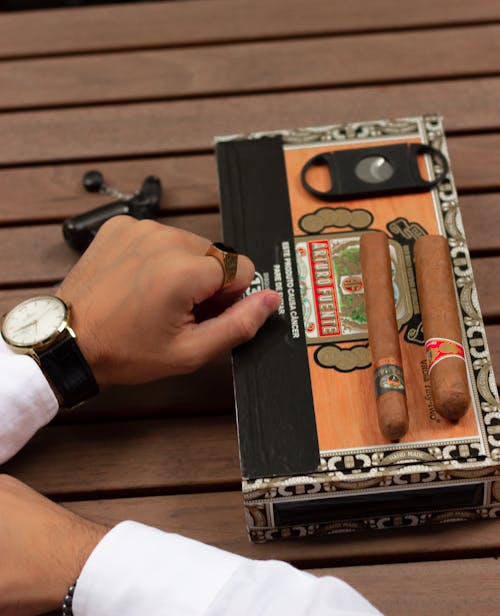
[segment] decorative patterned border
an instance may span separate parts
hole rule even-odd
[[[487,343],[484,325],[480,311],[469,252],[467,247],[454,179],[450,170],[444,183],[440,184],[433,192],[439,206],[444,232],[448,240],[463,321],[469,373],[473,375],[472,390],[481,433],[480,438],[451,439],[406,445],[399,444],[340,451],[322,452],[321,469],[342,474],[365,474],[370,468],[422,462],[434,464],[441,461],[467,464],[471,462],[500,461],[500,404]],[[375,139],[383,137],[418,137],[442,152],[448,159],[448,152],[441,117],[436,114],[419,117],[348,124],[254,133],[230,137],[224,139],[253,139],[265,136],[281,135],[286,147],[349,141]],[[435,175],[442,172],[438,162],[432,161],[430,172]],[[384,468],[386,474],[390,469]]]
[[[463,511],[452,511],[411,515],[386,516],[367,520],[351,520],[278,529],[272,527],[268,516],[270,504],[274,501],[295,496],[311,499],[322,493],[397,486],[410,483],[430,483],[499,475],[500,471],[500,405],[476,289],[453,177],[450,171],[446,179],[433,192],[441,216],[442,228],[448,240],[462,317],[465,346],[481,437],[401,445],[392,445],[322,453],[320,470],[310,476],[266,478],[242,482],[251,540],[259,542],[280,537],[351,532],[363,529],[421,525],[432,522],[443,523],[457,520],[500,517],[500,481],[492,482],[492,506]],[[420,117],[253,133],[223,137],[216,141],[251,139],[281,135],[286,148],[317,144],[386,138],[417,137],[441,151],[449,158],[441,117],[435,114]],[[442,172],[437,162],[433,161],[430,167],[431,176]]]
[[[451,509],[416,513],[389,515],[358,519],[347,519],[330,522],[278,527],[273,524],[271,511],[272,503],[260,502],[245,504],[245,512],[249,537],[252,542],[261,543],[272,540],[294,537],[304,537],[314,535],[331,535],[363,531],[385,530],[395,528],[418,526],[425,526],[475,520],[500,519],[500,480],[485,480],[485,499],[482,505],[467,507],[456,510]]]
[[[439,483],[457,480],[465,480],[500,476],[500,464],[489,464],[473,463],[465,464],[464,463],[442,463],[438,465],[420,464],[401,465],[397,467],[386,467],[372,468],[367,472],[355,475],[336,472],[317,473],[309,476],[296,476],[243,481],[243,491],[245,503],[251,503],[269,501],[296,496],[310,495],[315,497],[321,494],[331,494],[337,492],[345,492],[371,489],[375,487],[380,488],[397,487],[406,485]]]
[[[365,140],[371,138],[409,136],[420,136],[421,118],[403,118],[392,120],[385,120],[332,125],[317,127],[309,127],[258,132],[217,137],[215,143],[238,140],[258,139],[264,137],[281,136],[285,144],[293,146],[299,146],[316,144],[321,145],[325,142],[336,142],[350,140]],[[424,116],[424,119],[436,117],[440,123],[441,118],[437,116]]]

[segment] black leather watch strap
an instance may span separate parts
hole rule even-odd
[[[71,408],[99,393],[99,387],[89,366],[73,337],[69,336],[57,342],[47,350],[38,353],[41,368],[59,393],[65,408]]]

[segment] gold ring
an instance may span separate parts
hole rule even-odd
[[[231,248],[221,243],[217,242],[210,245],[205,255],[213,257],[219,262],[222,268],[224,277],[222,282],[221,289],[225,289],[227,287],[234,281],[237,272],[238,254]]]

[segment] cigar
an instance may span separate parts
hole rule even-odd
[[[401,354],[395,308],[389,247],[386,235],[381,232],[367,232],[362,235],[360,243],[360,254],[368,327],[369,343],[373,362],[379,427],[383,435],[391,441],[398,440],[406,434],[409,424]]]
[[[461,330],[447,238],[437,235],[426,235],[416,240],[414,248],[414,258],[423,329],[425,340],[425,347],[433,401],[437,412],[449,420],[457,420],[465,414],[470,404],[470,395]]]

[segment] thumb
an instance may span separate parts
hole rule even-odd
[[[277,292],[269,290],[255,293],[234,304],[216,317],[202,322],[196,327],[195,342],[199,359],[204,363],[212,359],[221,353],[231,349],[252,339],[271,314],[276,311],[281,301],[281,297]]]

